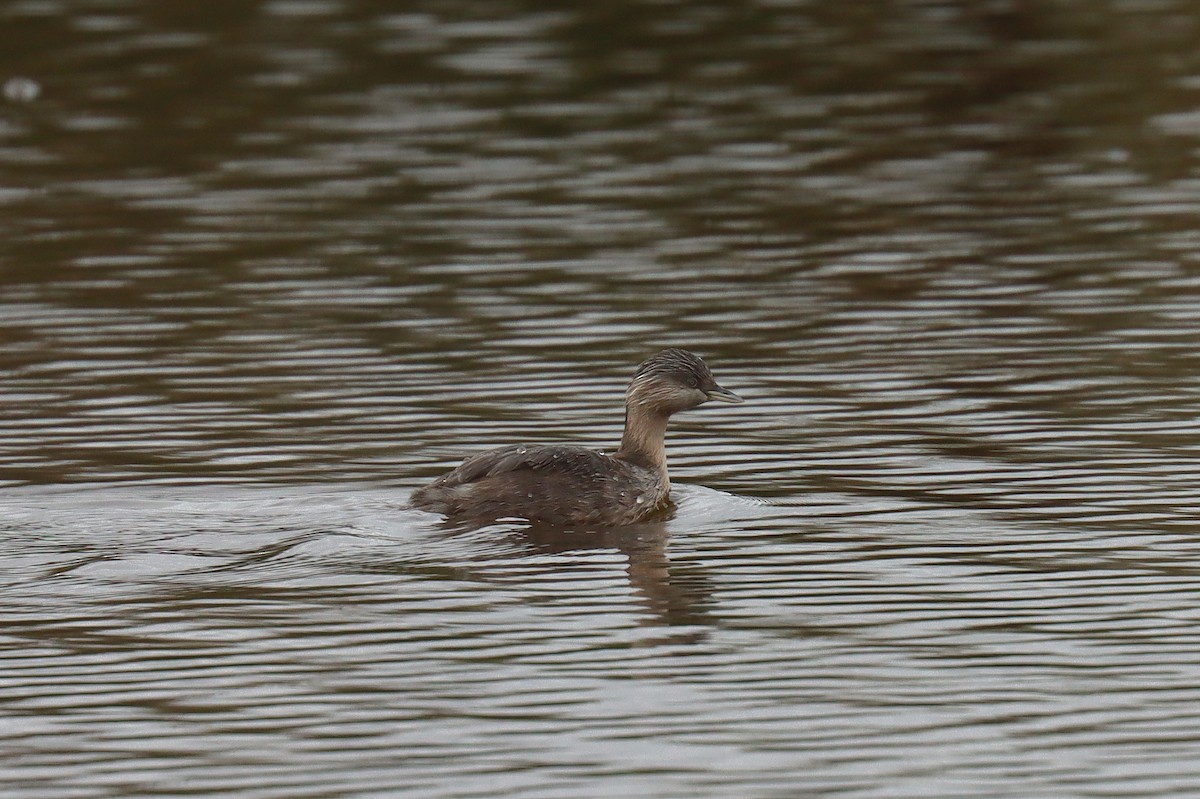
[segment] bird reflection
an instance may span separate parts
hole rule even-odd
[[[656,521],[607,530],[580,531],[542,526],[533,526],[513,531],[513,534],[538,551],[549,554],[594,551],[620,551],[628,560],[627,573],[629,581],[650,614],[644,617],[647,624],[672,626],[709,627],[714,621],[709,611],[712,603],[713,583],[706,570],[698,564],[673,563],[667,553],[668,534],[665,522]],[[684,637],[690,640],[700,640],[706,633],[705,629]]]

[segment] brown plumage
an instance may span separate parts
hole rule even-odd
[[[665,454],[665,432],[670,414],[693,408],[709,400],[741,402],[741,398],[718,385],[703,360],[684,349],[666,349],[640,364],[626,391],[625,428],[620,448],[611,455],[576,446],[508,446],[471,456],[458,467],[412,494],[412,506],[450,516],[482,521],[513,517],[557,526],[620,526],[644,520],[663,508],[669,501],[669,483]]]

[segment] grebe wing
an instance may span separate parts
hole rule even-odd
[[[623,463],[599,452],[581,447],[569,446],[531,446],[511,445],[487,451],[470,457],[445,477],[453,483],[469,483],[483,478],[521,470],[543,471],[553,469],[567,474],[605,476],[621,471]]]

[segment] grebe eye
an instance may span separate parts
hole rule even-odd
[[[688,377],[688,386],[694,388],[698,387],[698,379],[694,376]]]

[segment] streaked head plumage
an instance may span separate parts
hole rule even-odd
[[[709,400],[732,402],[741,402],[741,398],[729,391],[720,387],[704,361],[695,354],[681,348],[669,348],[661,351],[641,363],[634,374],[626,394],[626,406],[645,406],[656,412],[668,414],[695,407]]]

